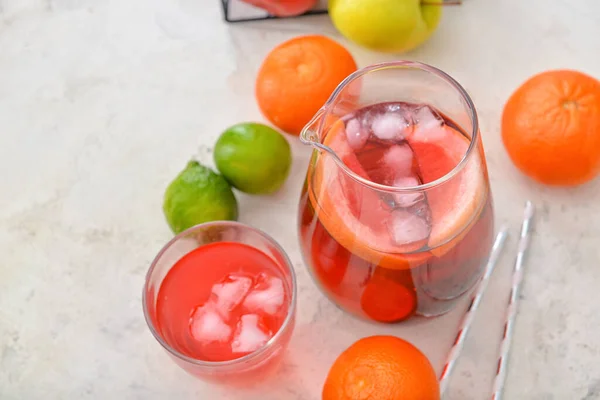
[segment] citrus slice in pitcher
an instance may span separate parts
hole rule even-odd
[[[417,294],[415,290],[412,275],[412,271],[408,270],[381,268],[374,268],[372,275],[365,287],[360,299],[361,309],[367,316],[376,321],[383,322],[397,322],[407,318],[415,313],[417,306]]]
[[[431,233],[429,237],[428,246],[433,254],[439,257],[447,252],[466,235],[483,209],[487,194],[486,182],[484,178],[484,164],[479,153],[479,149],[473,149],[473,153],[464,168],[446,182],[427,191],[427,197],[433,220]],[[470,145],[470,140],[458,130],[443,121],[437,112],[429,107],[425,106],[416,110],[416,116],[421,119],[407,136],[407,140],[413,151],[418,164],[423,183],[429,183],[441,178],[452,171],[462,160]]]
[[[479,154],[475,154],[459,172],[446,182],[426,191],[404,192],[379,191],[363,184],[342,169],[330,154],[322,153],[316,161],[309,196],[320,221],[333,237],[350,251],[370,262],[392,269],[405,269],[421,265],[433,255],[439,256],[450,250],[478,215],[485,199],[486,192]],[[433,114],[433,109],[429,117],[420,107],[403,103],[382,103],[359,110],[349,117],[334,123],[323,141],[354,174],[370,181],[389,186],[412,187],[439,179],[454,169],[466,154],[470,142],[466,137]]]

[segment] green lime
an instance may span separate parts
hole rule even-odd
[[[216,166],[226,179],[235,187],[241,191],[252,194],[269,194],[278,190],[284,183],[290,171],[292,159],[290,146],[284,136],[269,126],[257,123],[240,123],[229,128],[222,133],[217,142],[214,149],[214,158]]]
[[[229,184],[223,176],[204,166],[195,161],[190,161],[184,170],[178,174],[165,191],[163,209],[167,221],[173,232],[177,234],[195,225],[206,222],[221,220],[237,220],[238,214],[237,200]]]

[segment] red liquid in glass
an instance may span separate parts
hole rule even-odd
[[[157,327],[160,334],[169,345],[186,356],[205,361],[225,361],[240,358],[262,347],[281,327],[287,315],[290,297],[285,278],[279,266],[266,254],[255,248],[244,244],[231,242],[220,242],[201,246],[182,257],[170,270],[163,281],[159,290],[156,306]]]
[[[300,239],[304,255],[313,277],[326,295],[343,308],[358,315],[381,322],[396,322],[417,314],[429,316],[439,315],[450,310],[480,277],[493,241],[493,210],[484,162],[468,164],[447,182],[427,191],[407,193],[389,193],[368,188],[348,176],[332,160],[331,155],[324,153],[314,158],[302,194],[299,209]],[[324,141],[350,170],[366,180],[387,186],[412,187],[432,182],[451,172],[465,154],[470,142],[468,136],[452,121],[430,106],[401,103],[380,103],[357,111],[332,126]]]

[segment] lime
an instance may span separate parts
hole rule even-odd
[[[278,190],[284,183],[289,173],[292,159],[290,146],[284,136],[269,126],[257,123],[240,123],[229,128],[222,133],[217,142],[214,149],[214,158],[216,166],[226,179],[235,187],[241,191],[252,194],[269,194]]]
[[[235,196],[229,184],[223,176],[204,166],[195,161],[190,161],[184,170],[178,174],[165,191],[163,209],[167,221],[173,232],[177,234],[195,225],[206,222],[221,220],[236,220],[238,216],[238,208]]]

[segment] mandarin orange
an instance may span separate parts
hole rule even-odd
[[[440,400],[440,394],[438,381],[434,370],[426,356],[413,345],[399,338],[391,336],[371,336],[359,340],[343,352],[332,365],[323,388],[322,395],[322,400]]]
[[[338,85],[349,75],[357,70],[357,66],[351,54],[342,46],[333,40],[321,35],[309,35],[294,38],[277,46],[268,54],[259,70],[256,81],[255,94],[260,110],[271,123],[287,133],[297,135],[324,104]]]
[[[589,181],[600,173],[600,82],[591,76],[572,70],[552,70],[535,75],[522,84],[510,97],[505,105],[502,117],[502,137],[504,145],[513,163],[526,175],[544,184],[567,186],[578,185]]]

